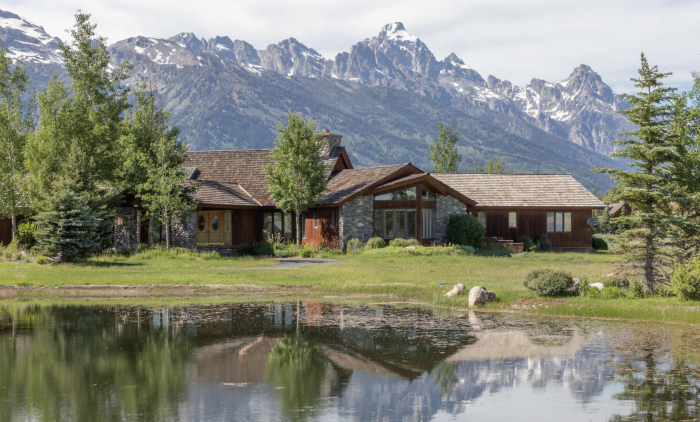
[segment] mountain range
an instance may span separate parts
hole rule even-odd
[[[471,171],[474,163],[490,159],[500,153],[514,172],[571,173],[586,186],[604,189],[612,184],[607,176],[588,172],[594,167],[621,167],[621,161],[609,159],[616,133],[633,128],[617,111],[627,107],[589,66],[580,65],[565,79],[554,83],[534,78],[524,89],[490,75],[484,78],[453,53],[438,61],[426,45],[397,22],[384,26],[378,35],[355,44],[331,60],[291,37],[260,51],[247,42],[221,35],[207,40],[186,32],[166,39],[135,36],[108,46],[114,64],[127,60],[134,65],[131,84],[149,77],[155,82],[164,105],[173,113],[172,121],[182,129],[181,138],[193,149],[271,148],[276,132],[275,127],[291,109],[319,122],[317,126],[344,135],[343,141],[357,166],[410,162],[429,171],[428,144],[437,131],[438,120],[459,128],[461,139],[457,147],[463,158],[460,171]],[[24,59],[35,87],[42,88],[52,73],[64,74],[59,47],[61,40],[46,33],[44,29],[11,12],[0,11],[0,39],[11,57]]]

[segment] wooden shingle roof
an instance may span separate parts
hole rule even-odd
[[[251,206],[256,207],[261,205],[249,193],[236,183],[224,183],[210,180],[208,181],[202,181],[195,193],[191,195],[194,200],[201,204],[240,206]]]
[[[471,173],[430,173],[434,178],[476,202],[478,207],[555,207],[578,208],[605,208],[605,204],[578,182],[570,174],[493,174]]]
[[[340,203],[381,181],[407,166],[410,166],[410,163],[372,167],[356,169],[348,169],[335,173],[328,182],[326,194],[321,204],[331,204]]]

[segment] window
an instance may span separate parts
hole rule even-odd
[[[225,218],[224,227],[225,232],[227,233],[231,232],[231,213],[227,212],[224,215]]]
[[[382,210],[375,210],[374,215],[374,235],[383,238],[416,238],[416,209],[410,209],[406,210],[402,209],[398,210],[394,209],[384,209]]]
[[[431,193],[431,192],[424,189],[422,191],[422,200],[427,201],[435,201],[435,195]]]
[[[198,218],[198,223],[197,223],[199,232],[200,231],[204,231],[206,227],[206,224],[204,215],[200,215]]]
[[[509,212],[508,215],[508,228],[517,228],[517,213],[515,212]]]
[[[331,215],[331,224],[332,228],[337,228],[337,210],[332,210]]]
[[[486,227],[486,212],[484,211],[479,211],[477,214],[479,222],[485,227]]]
[[[313,227],[314,229],[318,228],[318,215],[317,211],[313,211]]]
[[[219,230],[220,223],[218,215],[214,215],[211,220],[211,230],[216,232],[217,231]]]
[[[435,238],[435,210],[431,209],[422,209],[422,238]]]
[[[547,212],[547,232],[572,232],[572,216],[571,212]]]
[[[279,212],[267,212],[263,213],[263,231],[269,234],[286,238],[292,238],[292,233],[293,221],[291,213],[285,213],[277,211]]]
[[[416,187],[411,187],[413,188],[409,188],[388,193],[375,196],[375,200],[379,201],[392,200],[416,200]]]

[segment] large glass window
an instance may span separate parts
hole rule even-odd
[[[547,232],[572,232],[572,212],[547,212]]]
[[[508,215],[508,228],[517,228],[517,213],[515,212],[509,212]]]
[[[435,224],[436,226],[435,218],[435,209],[422,209],[422,238],[435,238]]]
[[[300,217],[301,223],[302,239],[306,239],[306,213],[304,212],[301,213],[301,219]]]
[[[422,191],[422,200],[427,201],[435,201],[435,195],[431,193],[431,192],[424,189]]]
[[[332,228],[337,228],[337,210],[332,210],[331,213],[331,224]]]
[[[388,193],[375,196],[375,200],[379,201],[392,200],[416,200],[416,187],[411,187],[413,188],[409,188]]]
[[[318,215],[317,211],[313,211],[313,226],[314,228],[318,228]]]
[[[374,215],[374,230],[375,236],[386,238],[416,238],[416,209],[410,209],[406,210],[402,209],[384,209],[382,210],[375,210]]]
[[[485,211],[479,211],[477,214],[479,222],[483,225],[482,226],[486,227],[487,220],[487,216]]]
[[[265,233],[286,238],[292,238],[292,233],[293,221],[291,213],[275,212],[265,212],[263,215],[263,229]]]

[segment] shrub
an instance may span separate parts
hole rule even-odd
[[[671,278],[671,289],[679,298],[690,300],[700,300],[700,259],[697,258],[686,264],[679,264],[673,271]]]
[[[632,298],[643,298],[645,295],[645,289],[643,285],[640,281],[636,280],[634,281],[633,281],[629,289],[629,296]]]
[[[522,243],[524,248],[524,251],[531,251],[534,246],[536,246],[535,243],[532,238],[525,236],[521,236],[516,239],[517,244],[518,243]]]
[[[596,237],[592,237],[592,245],[593,249],[598,250],[608,250],[608,245],[606,241],[604,239]]]
[[[35,262],[40,265],[44,265],[49,264],[49,259],[46,257],[41,255],[36,257],[36,261]]]
[[[372,237],[366,242],[365,247],[367,249],[375,249],[382,248],[386,246],[386,242],[380,237]]]
[[[547,251],[552,249],[553,247],[552,243],[546,234],[542,234],[537,242],[538,249],[542,251]]]
[[[362,252],[364,245],[359,239],[352,239],[347,242],[346,249],[347,247],[347,253],[352,254],[356,254]]]
[[[468,254],[474,254],[476,253],[476,249],[474,247],[467,245],[459,245],[458,248]]]
[[[34,237],[34,233],[39,229],[38,225],[32,222],[23,222],[18,225],[17,230],[17,237],[19,245],[23,247],[28,250],[35,246],[36,242]]]
[[[314,254],[314,250],[307,246],[304,246],[300,251],[300,256],[305,258],[309,258],[313,256]]]
[[[33,233],[37,242],[36,246],[43,255],[56,256],[61,254],[63,260],[69,260],[87,256],[94,252],[99,245],[97,241],[97,234],[100,223],[92,213],[82,199],[66,187],[48,201],[48,211],[36,215],[36,221],[40,229]]]
[[[203,260],[218,260],[222,258],[219,252],[217,251],[213,251],[209,252],[203,253],[202,252],[201,257]]]
[[[22,252],[18,251],[14,254],[14,259],[18,261],[23,261],[24,259],[24,254]]]
[[[569,294],[568,290],[573,286],[574,282],[570,273],[562,271],[558,271],[547,269],[533,271],[528,275],[524,283],[524,286],[534,291],[540,296],[560,296]]]
[[[254,242],[251,244],[246,243],[242,243],[239,245],[238,252],[243,255],[262,256],[271,256],[275,255],[275,249],[274,244],[266,241],[262,241],[260,242]]]
[[[451,216],[448,223],[446,239],[448,243],[459,245],[468,245],[477,248],[481,248],[483,244],[485,229],[476,217],[470,214],[466,214],[462,215],[455,215]]]
[[[397,239],[392,239],[389,244],[389,246],[403,248],[411,246],[415,246],[419,245],[418,241],[415,239],[411,239],[395,238]]]

